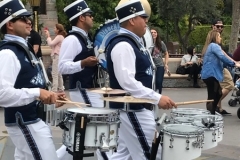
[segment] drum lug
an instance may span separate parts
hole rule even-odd
[[[173,148],[173,144],[171,143],[175,140],[174,139],[171,134],[170,144],[169,148]]]
[[[186,141],[187,145],[186,150],[189,150],[189,144],[190,142],[188,138]]]
[[[193,143],[192,141],[192,146],[196,148],[200,148],[201,147],[200,143],[202,142],[198,141],[194,141]],[[189,151],[189,148],[188,149]]]
[[[214,130],[213,134],[212,132],[213,137],[212,142],[216,142],[216,131]]]

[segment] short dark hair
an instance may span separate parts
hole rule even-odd
[[[79,16],[70,21],[71,26],[76,26],[78,21]]]
[[[3,34],[7,34],[7,28],[5,23],[1,28],[1,33]]]

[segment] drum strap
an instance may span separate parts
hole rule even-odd
[[[73,155],[73,160],[82,160],[84,156],[85,157],[89,157],[94,156],[94,153],[85,153],[84,155],[85,146],[84,148],[85,134],[86,128],[88,121],[87,115],[84,115],[77,113],[75,119],[75,124],[74,141],[73,152],[72,152],[68,150],[69,153]]]

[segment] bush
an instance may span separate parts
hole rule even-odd
[[[190,34],[189,39],[189,46],[204,45],[205,43],[206,37],[209,31],[211,30],[210,25],[205,25],[207,26],[197,26],[195,30]],[[222,36],[222,44],[225,45],[229,45],[229,42],[231,30],[231,26],[230,25],[226,25],[228,26],[225,26],[224,30],[221,36]]]

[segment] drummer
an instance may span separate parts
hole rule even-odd
[[[89,104],[93,107],[104,107],[103,99],[101,101],[101,95],[96,93],[90,92],[86,89],[92,88],[95,86],[93,77],[97,70],[97,66],[98,60],[94,55],[94,51],[92,45],[93,44],[90,40],[88,33],[93,26],[93,13],[84,0],[77,0],[65,7],[64,11],[68,18],[72,26],[72,30],[71,30],[69,35],[63,40],[59,56],[59,72],[62,74],[68,74],[70,79],[69,94],[71,100],[77,102],[81,102]]]
[[[145,12],[144,8],[139,0],[131,0],[115,8],[116,13],[118,17],[121,28],[120,29],[119,34],[127,34],[127,36],[118,36],[112,41],[107,50],[107,65],[109,73],[110,83],[110,87],[116,89],[123,89],[130,93],[134,98],[146,98],[155,100],[160,109],[170,109],[176,106],[174,102],[168,97],[155,92],[152,88],[153,73],[152,66],[149,55],[139,49],[138,45],[142,46],[141,49],[144,49],[140,39],[145,33],[148,15]],[[119,131],[119,138],[117,152],[112,155],[111,160],[123,160],[127,159],[142,160],[150,159],[151,146],[154,135],[156,129],[154,117],[151,106],[144,104],[130,104],[129,108],[129,112],[121,111],[120,116],[121,123]],[[110,103],[110,108],[121,109],[124,107],[124,103]],[[161,151],[159,151],[157,159],[161,159]],[[148,109],[144,109],[145,105]],[[161,150],[160,145],[158,150]]]

